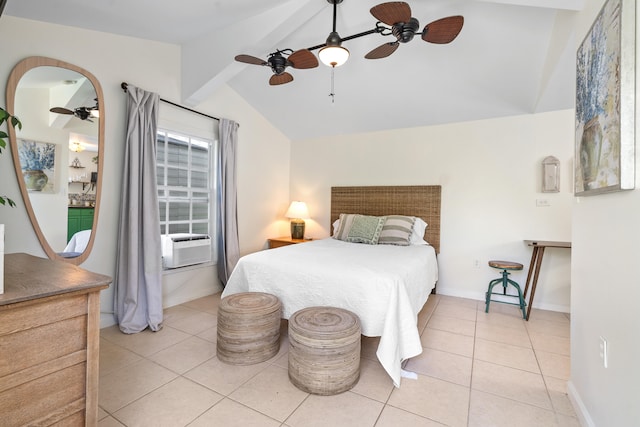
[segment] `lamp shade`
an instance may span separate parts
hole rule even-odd
[[[318,54],[320,59],[324,64],[328,66],[335,67],[342,65],[348,60],[349,56],[349,51],[345,48],[341,46],[326,46],[320,50]]]
[[[309,218],[309,214],[307,206],[305,202],[297,201],[293,201],[286,212],[285,217],[290,218],[300,219]]]

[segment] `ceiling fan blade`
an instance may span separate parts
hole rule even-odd
[[[370,9],[370,13],[379,21],[391,26],[400,22],[408,22],[411,17],[411,10],[409,5],[405,2],[388,2],[377,5]]]
[[[72,110],[60,107],[54,107],[50,109],[50,112],[61,114],[73,115],[75,113]]]
[[[400,43],[396,41],[394,42],[389,42],[379,46],[368,53],[365,56],[366,59],[379,59],[384,58],[389,56],[396,51],[400,44]]]
[[[269,83],[271,85],[279,85],[288,83],[294,80],[293,76],[290,74],[286,72],[283,73],[278,75],[274,75],[270,78]]]
[[[259,58],[250,55],[242,54],[241,55],[237,55],[235,58],[236,61],[249,64],[256,65],[269,65],[267,62]]]
[[[426,25],[422,34],[422,39],[428,42],[438,44],[444,44],[452,42],[460,32],[464,23],[464,17],[459,15],[457,16],[451,16],[434,21]]]
[[[288,60],[293,68],[300,69],[305,69],[314,68],[319,65],[318,61],[315,55],[306,49],[302,49],[296,51],[289,55]]]

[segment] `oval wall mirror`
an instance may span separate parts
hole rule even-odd
[[[11,151],[23,201],[39,241],[49,258],[62,260],[78,265],[89,256],[94,241],[100,203],[104,141],[104,107],[102,90],[96,78],[86,70],[66,62],[44,57],[29,57],[18,63],[9,76],[6,93],[7,110],[22,120],[22,130],[9,128]]]

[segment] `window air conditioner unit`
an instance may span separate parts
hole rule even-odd
[[[165,268],[174,268],[203,263],[211,261],[212,254],[211,247],[211,239],[209,235],[195,234],[172,234],[168,235],[162,235],[163,264]]]

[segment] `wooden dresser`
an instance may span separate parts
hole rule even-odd
[[[107,276],[90,272],[68,263],[40,258],[25,254],[6,254],[5,259],[5,293],[0,295],[0,424],[5,427],[11,426],[34,425],[96,426],[98,406],[99,307],[99,291],[108,287],[112,279]]]

